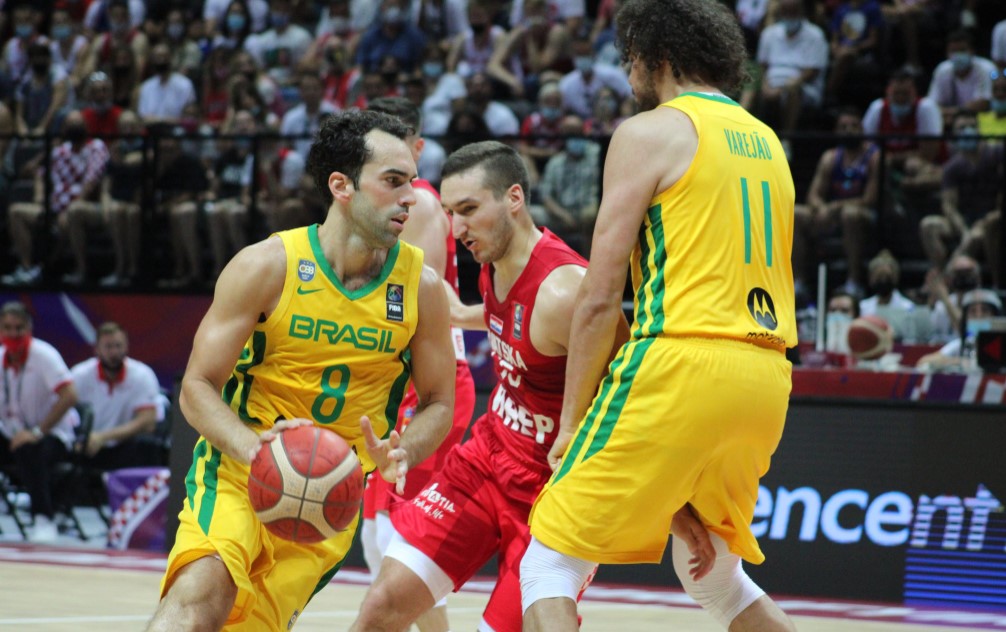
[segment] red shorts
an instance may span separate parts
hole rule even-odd
[[[404,499],[411,499],[425,487],[435,472],[441,469],[452,447],[460,443],[471,422],[476,399],[473,379],[468,364],[464,362],[458,362],[456,371],[455,404],[452,428],[435,453],[409,470],[406,477]],[[394,495],[394,484],[386,482],[376,471],[368,476],[363,498],[363,519],[373,519],[377,511],[387,511]],[[400,406],[396,428],[401,433],[411,420],[418,405],[418,396],[411,384]]]
[[[392,503],[390,512],[393,526],[407,541],[433,560],[453,580],[456,591],[498,552],[498,581],[483,616],[496,632],[521,632],[522,616],[519,565],[530,540],[528,517],[532,504],[551,474],[546,467],[532,469],[509,456],[497,442],[488,427],[490,420],[484,416],[474,423],[472,439],[450,451],[443,468],[413,500]]]

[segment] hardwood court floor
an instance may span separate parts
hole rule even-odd
[[[0,629],[53,632],[89,631],[118,632],[142,630],[154,608],[160,577],[156,570],[137,570],[15,562],[8,559],[0,562]],[[651,632],[662,631],[714,632],[721,630],[709,616],[694,607],[609,602],[592,599],[582,604],[584,632]],[[316,598],[296,626],[297,632],[333,632],[347,629],[353,619],[365,590],[362,584],[337,583],[327,587]],[[800,631],[819,632],[961,632],[962,628],[808,616],[793,616]],[[483,592],[464,591],[448,598],[452,627],[456,631],[474,631],[488,596]]]

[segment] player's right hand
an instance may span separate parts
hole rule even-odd
[[[560,429],[552,446],[549,451],[547,458],[548,463],[553,472],[557,470],[560,464],[568,446],[571,441],[574,434],[572,430],[568,431],[564,431]]]
[[[272,427],[256,435],[256,440],[254,444],[249,446],[245,453],[248,465],[254,460],[262,446],[266,443],[272,442],[279,434],[285,430],[302,426],[313,425],[313,421],[309,419],[299,418],[277,421]]]
[[[375,463],[384,481],[396,483],[396,493],[403,494],[408,466],[407,451],[400,446],[400,436],[397,430],[392,430],[387,440],[377,437],[367,416],[362,416],[360,420],[361,428],[368,452]]]

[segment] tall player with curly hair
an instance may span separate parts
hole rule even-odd
[[[588,270],[579,290],[569,340],[590,342],[570,345],[559,434],[548,456],[555,472],[535,503],[530,520],[532,540],[520,566],[525,630],[576,631],[575,592],[596,563],[658,563],[673,530],[673,564],[687,592],[729,630],[792,630],[790,619],[743,572],[741,560],[759,564],[765,559],[750,528],[760,481],[781,438],[791,387],[791,367],[783,352],[797,343],[791,256],[795,186],[777,135],[726,95],[743,80],[746,52],[737,20],[717,2],[708,0],[627,0],[615,20],[630,68],[630,82],[642,111],[615,130],[605,164],[604,189]],[[631,267],[635,299],[631,336],[607,367],[607,350],[616,333],[626,270]],[[672,517],[689,505],[713,539],[714,555],[695,544],[703,538],[679,536]]]

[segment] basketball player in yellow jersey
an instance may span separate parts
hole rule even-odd
[[[179,398],[186,419],[201,433],[186,481],[187,495],[162,588],[162,598],[149,630],[231,630],[270,631],[291,628],[313,594],[326,585],[345,557],[357,527],[356,521],[341,535],[314,545],[296,544],[271,535],[256,518],[247,495],[248,465],[260,448],[286,428],[313,423],[343,436],[356,450],[366,472],[377,468],[386,480],[402,483],[409,467],[435,451],[451,424],[454,394],[455,361],[449,332],[447,300],[439,276],[424,265],[421,251],[398,240],[415,197],[411,184],[417,168],[404,139],[411,131],[396,119],[374,112],[346,112],[325,121],[311,150],[307,168],[330,203],[325,223],[283,232],[242,250],[221,272],[212,304],[198,329]],[[410,372],[421,402],[410,426],[400,437],[393,429]]]
[[[716,557],[702,549],[689,561],[690,544],[675,537],[671,548],[676,571],[686,591],[728,630],[792,630],[790,619],[743,572],[741,559],[757,564],[765,559],[750,529],[760,478],[765,473],[782,434],[791,386],[791,368],[783,352],[796,342],[791,252],[795,192],[788,164],[775,133],[723,94],[741,83],[746,56],[742,34],[734,16],[719,3],[706,0],[626,0],[615,21],[631,68],[629,78],[642,112],[616,128],[605,162],[604,189],[588,271],[580,288],[570,339],[590,342],[570,348],[560,434],[551,452],[554,475],[538,497],[530,519],[532,541],[521,563],[524,630],[576,631],[575,592],[594,563],[657,563],[662,559],[675,512],[688,504],[708,530]],[[605,379],[605,346],[613,337],[629,266],[636,300],[631,336],[615,358]]]

